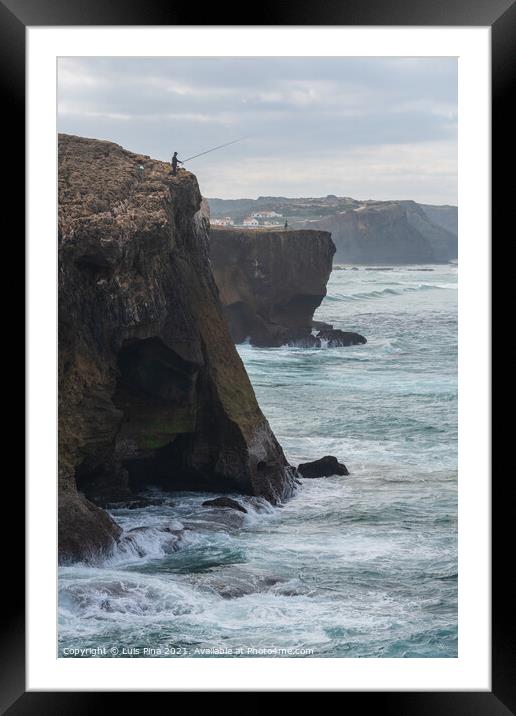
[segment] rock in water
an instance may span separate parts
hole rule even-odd
[[[235,509],[244,513],[248,512],[246,508],[237,501],[231,498],[225,497],[219,497],[213,499],[207,500],[202,503],[202,506],[211,507],[218,507]]]
[[[212,227],[210,234],[210,254],[215,278],[233,340],[239,344],[249,339],[254,346],[277,346],[305,339],[311,334],[313,313],[326,295],[326,285],[330,275],[335,247],[329,233],[324,231],[298,230],[289,231],[221,229]]]
[[[363,344],[367,343],[366,338],[358,333],[350,332],[346,332],[339,329],[320,330],[316,335],[311,334],[303,338],[289,341],[287,345],[304,348],[319,348],[326,344],[329,348],[340,347],[345,347]]]
[[[330,330],[322,330],[317,333],[316,337],[319,341],[323,341],[327,342],[328,347],[343,347],[364,344],[368,343],[365,337],[355,332],[346,332],[339,329],[332,329]]]
[[[191,489],[259,495],[276,504],[290,496],[294,488],[295,470],[288,465],[282,450],[260,410],[247,375],[229,334],[211,270],[208,249],[208,217],[195,176],[184,170],[171,177],[168,164],[131,153],[114,144],[67,135],[59,135],[59,560],[89,559],[111,550],[121,528],[92,501],[117,502],[152,484],[168,490]]]
[[[317,478],[335,475],[349,475],[349,472],[344,464],[339,463],[336,457],[332,456],[325,456],[317,460],[311,462],[300,464],[298,467],[299,474],[304,478]]]

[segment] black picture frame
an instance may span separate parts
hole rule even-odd
[[[246,16],[214,5],[204,7],[201,13],[204,22],[198,23],[198,6],[149,0],[0,0],[0,43],[4,133],[4,175],[8,190],[8,212],[15,220],[15,229],[4,235],[4,242],[19,252],[14,265],[22,265],[24,260],[20,217],[25,215],[25,30],[30,26],[125,25],[235,25],[490,26],[492,34],[492,154],[493,162],[492,189],[493,234],[508,225],[513,181],[506,180],[502,169],[514,146],[513,116],[509,110],[511,90],[514,86],[514,49],[516,45],[516,7],[512,0],[450,0],[329,0],[316,6],[303,0],[264,1]],[[492,556],[493,578],[492,603],[492,692],[343,692],[344,706],[349,706],[359,696],[361,708],[379,709],[382,714],[421,716],[437,714],[460,716],[516,714],[516,642],[514,625],[515,591],[510,585],[510,559],[507,545],[513,544],[513,506],[506,493],[512,474],[502,471],[492,481]],[[24,490],[19,461],[3,473],[9,488],[3,490],[12,517],[17,512],[9,538],[4,533],[4,570],[8,577],[3,590],[7,603],[3,610],[1,629],[1,657],[0,712],[15,716],[22,714],[83,714],[105,708],[120,708],[120,693],[25,692],[24,542],[22,529]],[[141,695],[130,693],[132,705],[138,707]],[[13,323],[13,335],[24,321]],[[23,295],[16,304],[24,305]],[[231,17],[227,23],[220,20]]]

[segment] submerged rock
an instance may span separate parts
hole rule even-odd
[[[244,513],[236,509],[222,509],[219,507],[206,507],[202,516],[184,522],[184,526],[190,530],[195,531],[213,531],[222,532],[238,530],[242,528],[245,518]]]
[[[231,498],[227,497],[219,497],[213,499],[207,500],[202,503],[202,507],[214,507],[229,508],[237,510],[246,513],[248,512],[246,508],[237,501]]]
[[[299,474],[304,478],[317,478],[338,475],[342,476],[349,475],[349,472],[344,464],[338,462],[337,458],[333,456],[325,456],[317,460],[311,462],[300,464],[298,467]]]
[[[255,346],[281,346],[311,335],[313,314],[326,294],[326,285],[330,275],[335,247],[329,233],[324,231],[298,230],[289,231],[222,229],[212,227],[210,234],[210,254],[215,278],[232,338],[237,343],[248,341]]]
[[[120,534],[120,527],[92,501],[121,502],[152,485],[168,491],[184,490],[232,491],[261,496],[275,504],[292,495],[295,475],[257,403],[255,395],[227,327],[209,259],[208,216],[195,176],[184,170],[171,177],[169,164],[128,152],[116,144],[67,135],[59,135],[59,544],[60,561],[90,558],[91,554],[109,553]]]
[[[366,337],[354,332],[348,332],[337,329],[325,330],[320,331],[316,334],[316,338],[321,342],[326,340],[328,347],[342,347],[358,345],[367,343]]]
[[[149,541],[153,546],[157,539],[162,551],[169,554],[179,549],[181,540],[184,533],[184,529],[176,529],[168,527],[160,527],[142,526],[134,528],[122,533],[117,542],[117,547],[120,553],[131,553],[141,558],[148,554],[149,546]]]
[[[271,592],[275,586],[285,581],[284,577],[272,575],[254,574],[248,570],[242,569],[233,565],[229,568],[223,568],[212,574],[203,575],[203,579],[196,581],[197,585],[203,590],[211,591],[216,593],[224,599],[236,599],[254,594]]]

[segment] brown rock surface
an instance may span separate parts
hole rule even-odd
[[[248,378],[227,329],[208,259],[208,223],[195,176],[183,170],[172,178],[167,164],[128,152],[112,143],[60,134],[59,147],[59,549],[61,561],[84,558],[110,550],[120,531],[111,518],[91,501],[120,500],[150,483],[169,489],[206,489],[221,492],[229,490],[261,496],[278,503],[292,492],[293,472],[258,406]]]

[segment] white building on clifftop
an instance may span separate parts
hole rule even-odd
[[[253,212],[251,215],[252,218],[270,219],[280,217],[283,215],[274,211],[266,210],[264,210],[262,211]]]
[[[218,226],[230,226],[234,225],[234,220],[230,217],[221,217],[223,218],[219,218],[211,219],[210,223],[213,225]]]

